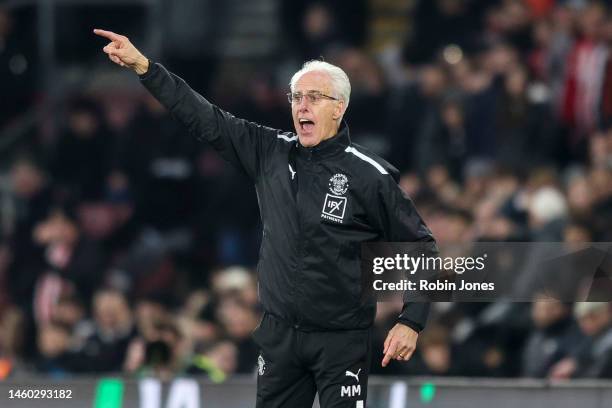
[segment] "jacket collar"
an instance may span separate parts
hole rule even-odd
[[[348,125],[343,121],[339,129],[338,133],[334,136],[321,142],[317,145],[312,147],[304,147],[299,142],[299,138],[296,144],[296,148],[298,156],[306,158],[319,159],[332,156],[341,152],[351,145]]]

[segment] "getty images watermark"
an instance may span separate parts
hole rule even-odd
[[[458,275],[473,271],[485,271],[485,260],[489,257],[486,253],[481,256],[474,257],[468,256],[449,257],[419,255],[415,257],[405,254],[397,254],[393,257],[375,257],[372,262],[372,272],[376,275],[380,275],[386,272],[393,271],[404,272],[414,276],[417,272],[429,272],[429,278],[416,280],[402,279],[397,282],[386,282],[382,279],[375,279],[372,286],[375,291],[450,291],[468,291],[495,290],[495,282],[472,282],[461,279],[457,281],[442,278],[436,279],[431,279],[431,272],[439,273],[443,271],[450,271]]]
[[[379,243],[363,243],[361,261],[362,301],[383,301],[395,299],[400,292],[405,300],[422,301],[451,301],[488,302],[500,300],[519,302],[528,302],[543,295],[550,298],[566,302],[583,301],[612,301],[612,243],[506,242],[483,242],[437,245],[433,243]]]

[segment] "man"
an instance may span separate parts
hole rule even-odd
[[[258,362],[257,407],[311,407],[317,390],[322,407],[364,407],[371,352],[370,337],[377,302],[370,296],[362,300],[360,268],[360,243],[372,241],[422,241],[435,252],[435,241],[413,206],[397,185],[397,169],[351,142],[347,126],[340,126],[350,98],[350,83],[345,73],[339,68],[321,61],[310,61],[292,77],[289,97],[296,133],[282,132],[239,119],[211,104],[159,64],[151,62],[134,47],[126,37],[102,30],[93,32],[112,41],[102,49],[113,62],[136,71],[143,85],[195,136],[207,140],[223,157],[246,173],[256,185],[263,225],[263,238],[258,266],[260,298],[265,314],[253,336],[261,350]],[[386,366],[391,360],[408,360],[414,351],[419,331],[424,327],[429,305],[406,302],[396,324],[389,333],[384,345],[382,365]]]
[[[561,302],[550,298],[543,293],[536,295],[531,306],[531,316],[534,327],[526,342],[522,355],[522,377],[545,378],[552,366],[569,355],[572,349],[584,339],[571,313],[571,304]]]
[[[571,356],[564,358],[552,367],[549,376],[553,379],[584,378],[612,378],[612,311],[610,302],[577,302],[574,306],[574,314],[582,331],[585,336],[585,340],[574,344],[574,348],[571,352]]]

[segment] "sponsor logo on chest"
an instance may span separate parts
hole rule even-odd
[[[321,215],[321,218],[338,223],[343,223],[347,204],[347,197],[344,197],[348,189],[348,179],[346,175],[341,173],[337,173],[330,178],[328,185],[331,193],[326,193]]]

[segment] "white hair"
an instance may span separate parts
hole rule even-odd
[[[293,75],[290,81],[290,86],[291,92],[294,92],[295,85],[303,75],[309,72],[321,72],[326,73],[330,77],[335,95],[329,95],[344,101],[344,110],[345,112],[350,100],[351,87],[349,79],[346,73],[339,67],[324,61],[316,60],[312,60],[304,63],[301,69]]]
[[[529,204],[528,209],[529,214],[542,223],[546,223],[556,219],[567,217],[568,209],[566,200],[563,194],[558,189],[548,186],[546,186],[539,189],[534,192]]]

